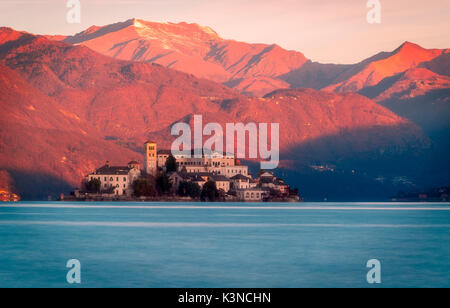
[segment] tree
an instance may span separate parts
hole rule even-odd
[[[172,155],[170,155],[167,160],[165,165],[166,169],[166,172],[176,172],[177,170],[177,163],[175,157]]]
[[[271,188],[270,191],[270,197],[273,198],[280,198],[282,197],[282,193],[279,190]]]
[[[184,197],[188,196],[188,190],[187,185],[188,183],[184,181],[180,183],[179,186],[177,193],[179,196]]]
[[[200,197],[201,195],[201,189],[199,185],[197,183],[189,182],[184,181],[180,183],[178,191],[178,195],[184,197],[190,196],[192,199],[196,199]]]
[[[193,183],[191,182],[188,187],[189,187],[188,192],[189,190],[189,195],[192,199],[196,199],[200,197],[201,195],[201,189],[200,187],[197,183]]]
[[[139,198],[143,196],[148,197],[153,197],[157,194],[156,190],[154,186],[149,180],[145,179],[138,179],[134,181],[132,187],[133,185],[134,195]]]
[[[210,202],[214,202],[218,199],[219,195],[219,191],[217,189],[216,183],[212,181],[208,181],[203,187],[201,194],[201,200],[205,202],[207,201]]]
[[[92,180],[88,181],[85,185],[86,191],[89,193],[100,193],[101,186],[101,182],[99,179],[93,178]]]
[[[166,174],[161,174],[163,175],[159,175],[156,180],[156,187],[157,191],[161,194],[165,194],[165,193],[169,192],[172,187],[172,185],[169,179]]]

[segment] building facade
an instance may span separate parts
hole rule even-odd
[[[227,193],[230,191],[231,187],[231,183],[229,179],[225,176],[221,175],[213,175],[210,179],[210,181],[214,181],[216,183],[216,187],[218,190],[222,190],[223,192]]]
[[[236,175],[230,178],[232,186],[232,188],[236,190],[240,190],[249,189],[250,187],[250,178],[247,177],[243,175],[239,174],[240,175]]]
[[[135,161],[131,161],[127,166],[110,166],[108,162],[102,167],[98,169],[93,173],[87,176],[87,181],[91,181],[95,179],[100,180],[100,192],[112,194],[119,196],[125,195],[129,196],[133,193],[132,186],[133,182],[141,176],[141,172],[139,163]]]
[[[278,191],[283,195],[289,195],[290,191],[290,186],[288,185],[282,180],[276,177],[272,173],[268,172],[263,172],[265,173],[261,174],[258,180],[259,186],[265,188],[272,189]]]
[[[268,193],[266,190],[257,188],[249,188],[251,189],[236,190],[237,196],[240,201],[249,202],[258,202],[262,201],[267,197]]]

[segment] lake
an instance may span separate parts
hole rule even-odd
[[[78,259],[81,264],[82,287],[178,287],[182,288],[221,287],[416,287],[450,287],[450,204],[394,203],[322,203],[276,204],[223,203],[213,204],[185,203],[82,203],[22,202],[0,205],[0,287],[75,287],[66,281],[68,259]],[[369,269],[366,265],[371,258],[381,261],[382,285],[370,285],[365,278]]]

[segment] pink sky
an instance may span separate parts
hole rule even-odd
[[[354,63],[381,51],[391,51],[405,41],[415,42],[427,48],[450,48],[450,0],[380,0],[382,7],[382,23],[373,25],[367,23],[366,16],[368,10],[366,6],[367,0],[184,0],[80,0],[82,7],[82,23],[73,25],[66,22],[66,0],[0,0],[0,26],[5,26],[40,34],[74,34],[94,25],[103,25],[126,20],[134,17],[152,21],[193,22],[213,28],[224,38],[256,43],[275,43],[287,49],[298,50],[314,61],[340,63]]]

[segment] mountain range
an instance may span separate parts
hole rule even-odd
[[[103,27],[94,26],[72,37],[63,37],[59,36],[54,38],[73,44],[81,44],[105,55],[124,60],[158,63],[166,67],[193,74],[197,77],[204,78],[229,85],[244,93],[263,95],[280,88],[285,88],[289,85],[278,77],[302,66],[307,60],[302,53],[294,51],[287,51],[276,45],[252,44],[222,39],[215,31],[208,27],[203,27],[196,24],[178,23],[154,23],[136,19],[132,20]]]
[[[299,52],[285,50],[276,45],[250,44],[223,39],[212,29],[194,24],[153,23],[135,19],[103,27],[93,27],[72,37],[39,36],[0,27],[0,105],[2,109],[0,135],[0,170],[5,178],[11,178],[20,194],[27,199],[42,198],[77,186],[83,176],[107,160],[123,164],[130,160],[142,160],[142,143],[149,138],[155,139],[164,148],[171,144],[170,126],[179,121],[191,123],[194,114],[202,114],[205,122],[256,122],[281,123],[281,170],[309,198],[361,196],[372,190],[371,198],[381,198],[391,191],[385,189],[393,182],[407,182],[413,178],[425,181],[431,178],[447,179],[449,170],[435,166],[437,156],[433,155],[437,142],[428,131],[437,130],[445,137],[441,126],[431,128],[412,117],[410,109],[397,112],[390,111],[422,97],[433,97],[413,106],[429,109],[432,117],[437,102],[445,123],[449,101],[448,50],[428,50],[407,42],[393,52],[380,54],[354,65],[315,64]],[[317,173],[313,167],[333,165],[334,174]],[[419,166],[411,171],[411,163]],[[429,174],[437,170],[441,175]]]
[[[351,65],[320,64],[310,61],[300,52],[286,50],[277,45],[251,44],[221,38],[213,29],[195,24],[179,23],[157,23],[136,19],[132,19],[121,23],[101,27],[95,26],[71,37],[58,36],[53,38],[72,44],[83,45],[102,54],[123,60],[157,63],[167,67],[225,84],[245,94],[256,96],[261,96],[282,88],[310,88],[341,92],[357,92],[369,87],[375,86],[385,79],[422,65],[426,68],[427,62],[436,61],[438,57],[449,68],[448,58],[449,50],[425,49],[413,43],[406,42],[393,52],[382,52],[359,63]],[[436,74],[448,75],[448,71],[440,71]],[[427,69],[433,71],[431,65]]]

